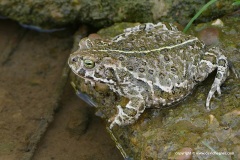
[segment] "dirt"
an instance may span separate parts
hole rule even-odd
[[[15,22],[8,20],[0,20],[0,160],[27,160],[31,159],[38,160],[59,160],[72,159],[70,160],[113,159],[117,160],[123,159],[113,142],[106,131],[104,123],[94,115],[94,109],[90,108],[75,95],[73,90],[67,81],[67,75],[63,73],[67,58],[71,51],[73,40],[73,32],[65,31],[57,33],[42,33],[22,28]]]

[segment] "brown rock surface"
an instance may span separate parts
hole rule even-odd
[[[0,160],[26,160],[31,159],[35,150],[36,152],[34,159],[48,160],[54,158],[59,160],[70,159],[108,159],[109,157],[117,159],[123,159],[108,136],[102,124],[96,117],[88,116],[91,113],[88,108],[84,107],[80,100],[73,93],[72,88],[65,91],[64,98],[60,103],[59,101],[63,92],[68,73],[62,74],[66,63],[66,60],[71,50],[73,40],[72,34],[67,31],[55,33],[41,33],[21,28],[17,23],[7,20],[0,20]],[[44,138],[36,150],[36,147],[46,131]],[[55,114],[57,118],[54,120]]]

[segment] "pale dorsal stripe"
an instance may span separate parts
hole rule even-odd
[[[100,50],[94,50],[92,51],[101,52],[112,52],[125,53],[129,53],[129,54],[138,52],[145,53],[149,53],[155,51],[160,51],[166,49],[171,49],[176,47],[181,46],[185,44],[190,43],[196,41],[198,41],[198,38],[193,38],[195,39],[191,39],[183,42],[182,43],[170,46],[167,46],[155,49],[150,50],[138,51],[131,51],[115,50],[110,49],[104,50],[106,49]]]

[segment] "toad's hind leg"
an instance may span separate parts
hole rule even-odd
[[[206,102],[206,106],[208,110],[210,110],[209,105],[210,105],[210,101],[215,92],[217,91],[219,95],[221,95],[221,91],[220,87],[222,84],[226,79],[228,75],[229,67],[227,58],[224,56],[219,48],[212,48],[209,50],[210,51],[205,53],[205,57],[208,57],[208,55],[214,55],[215,57],[216,58],[212,61],[211,65],[214,66],[213,69],[217,68],[217,72],[213,83],[209,92],[208,95]],[[211,63],[208,60],[209,64]]]
[[[229,70],[227,58],[223,55],[220,49],[218,48],[212,47],[214,48],[209,49],[208,52],[204,53],[202,59],[197,67],[197,73],[195,77],[195,80],[200,82],[204,80],[210,73],[216,69],[217,69],[217,72],[213,83],[207,97],[206,103],[206,107],[209,111],[210,109],[210,107],[209,107],[211,99],[216,91],[217,91],[220,96],[221,92],[220,87],[222,84],[226,79],[228,75],[228,70]]]
[[[228,75],[228,70],[229,70],[228,66],[228,62],[226,57],[224,55],[220,55],[217,59],[217,72],[213,83],[210,92],[209,90],[208,96],[206,102],[206,106],[209,111],[210,109],[209,107],[210,101],[215,92],[217,91],[219,95],[221,95],[221,91],[220,87],[221,85],[226,79]]]
[[[113,120],[109,120],[113,122],[110,125],[110,129],[112,129],[116,124],[120,126],[131,124],[135,122],[143,112],[145,109],[145,105],[143,100],[139,98],[133,98],[126,104],[126,106],[121,107],[123,106],[119,105],[117,107],[118,111],[117,115],[113,117]]]

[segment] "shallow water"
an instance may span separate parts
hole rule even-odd
[[[66,77],[63,79],[62,72],[66,64],[66,60],[71,51],[73,40],[73,31],[66,31],[55,33],[41,33],[23,28],[15,22],[8,20],[0,20],[0,117],[0,159],[9,160],[16,160],[23,159],[27,160],[32,158],[38,160],[51,159],[55,159],[59,160],[64,159],[122,159],[122,157],[107,133],[103,124],[100,119],[95,117],[93,110],[89,109],[86,104],[78,99],[68,81],[65,91],[64,89]]]

